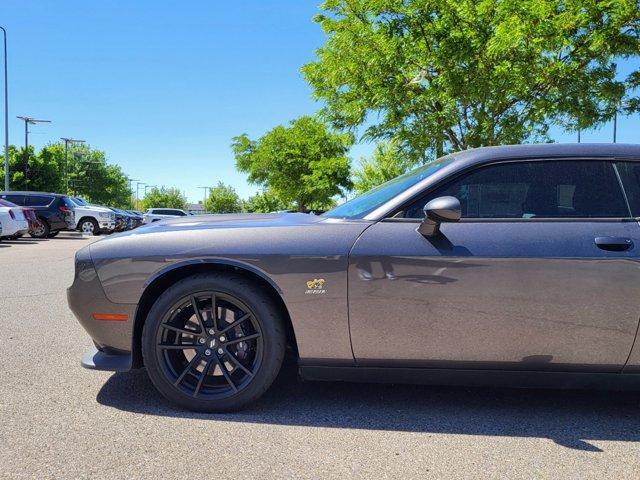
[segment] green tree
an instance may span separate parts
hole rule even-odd
[[[249,198],[244,202],[244,211],[251,213],[267,213],[284,210],[290,210],[292,206],[291,202],[288,204],[281,201],[278,197],[268,190],[257,193]]]
[[[236,213],[242,211],[242,202],[240,198],[233,187],[225,185],[224,183],[220,181],[217,186],[211,189],[207,198],[204,204],[204,209],[209,212],[218,213]]]
[[[86,145],[72,146],[65,161],[64,146],[58,142],[46,146],[36,153],[31,145],[26,155],[24,148],[18,149],[10,146],[10,187],[14,190],[24,190],[66,193],[83,197],[92,202],[118,207],[130,207],[130,192],[127,178],[119,166],[107,163],[105,153]],[[4,163],[2,158],[0,174],[4,175]]]
[[[399,149],[395,141],[378,143],[370,159],[362,158],[359,167],[353,173],[354,190],[358,193],[363,193],[383,183],[407,172],[416,165],[416,162]]]
[[[353,140],[351,135],[332,132],[325,124],[315,117],[305,116],[291,122],[289,126],[277,126],[257,140],[252,140],[245,134],[235,137],[232,145],[238,170],[248,173],[250,182],[265,187],[281,201],[286,204],[295,203],[297,210],[302,212],[308,209],[311,204],[318,205],[330,204],[333,196],[341,194],[343,189],[350,188],[348,150]]]
[[[163,186],[159,188],[155,187],[149,190],[142,201],[143,209],[154,208],[172,208],[185,209],[187,205],[187,199],[181,192],[179,189],[173,187],[169,188]]]
[[[396,138],[414,158],[426,159],[439,150],[458,150],[473,147],[548,139],[548,129],[551,124],[559,124],[570,130],[595,127],[610,119],[622,101],[632,111],[640,106],[633,93],[640,84],[640,73],[636,70],[625,79],[619,79],[616,59],[638,57],[640,50],[640,16],[638,0],[326,0],[322,6],[323,12],[315,17],[327,36],[327,41],[317,52],[317,60],[303,67],[303,73],[313,88],[315,97],[325,102],[323,113],[336,127],[347,129],[364,128],[364,139]]]

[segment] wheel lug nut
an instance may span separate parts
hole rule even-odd
[[[225,351],[221,348],[218,349],[218,354],[222,355],[224,352]]]
[[[215,334],[215,330],[213,329],[209,329],[208,333],[211,335],[214,335]]]
[[[210,352],[212,351],[208,349],[207,350],[206,349],[204,353],[206,356],[210,356],[212,352]]]
[[[204,338],[200,338],[199,341],[200,344],[204,344],[205,343],[205,339]]]
[[[223,336],[221,336],[220,339],[220,341],[224,342],[225,340],[226,342],[226,338]]]

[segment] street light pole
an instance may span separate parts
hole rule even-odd
[[[7,50],[7,34],[5,28],[0,26],[0,28],[3,32],[4,44],[4,98],[5,102],[4,109],[5,135],[4,148],[4,187],[7,192],[10,188],[9,181],[9,156],[8,133],[8,73]]]
[[[26,157],[25,168],[25,184],[27,179],[28,165],[29,154],[28,151],[28,125],[30,124],[34,125],[38,123],[51,123],[51,120],[42,120],[27,116],[17,116],[17,118],[23,120],[25,124],[25,153]]]
[[[139,210],[139,186],[141,185],[145,185],[145,182],[137,182],[136,185],[136,210]]]
[[[65,183],[66,193],[69,194],[69,178],[68,157],[68,143],[83,143],[86,141],[77,139],[60,137],[64,141],[65,149]]]
[[[201,186],[196,188],[204,189],[204,196],[203,207],[204,209],[204,205],[208,196],[208,190],[209,190],[212,188],[208,186]]]
[[[145,185],[144,188],[144,194],[146,198],[147,193],[147,189],[150,188],[154,188],[158,186],[156,185]]]

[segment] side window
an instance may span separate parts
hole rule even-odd
[[[474,170],[443,186],[437,188],[405,209],[405,218],[423,218],[423,206],[433,198],[450,195],[458,198],[461,204],[462,218],[629,218],[629,212],[612,163],[603,161],[534,161],[496,164]]]
[[[6,200],[16,204],[17,205],[25,206],[25,197],[22,195],[15,195],[9,194],[7,195],[3,195],[2,198],[6,199]]]
[[[49,196],[39,195],[27,195],[25,199],[25,206],[47,206],[52,203],[53,197]]]
[[[640,217],[640,162],[617,162],[616,166],[620,175],[629,203],[633,217]]]
[[[187,216],[185,215],[187,214],[182,211],[178,210],[174,210],[172,213],[175,215],[180,216]]]

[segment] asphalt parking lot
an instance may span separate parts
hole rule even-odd
[[[83,370],[79,364],[80,355],[92,344],[67,308],[65,289],[72,282],[74,252],[94,239],[62,236],[55,239],[38,241],[31,239],[0,243],[0,478],[122,478],[329,478],[638,478],[640,467],[640,393],[542,391],[319,383],[299,383],[291,373],[284,374],[258,404],[238,414],[206,415],[176,410],[155,392],[144,371],[117,374]]]

